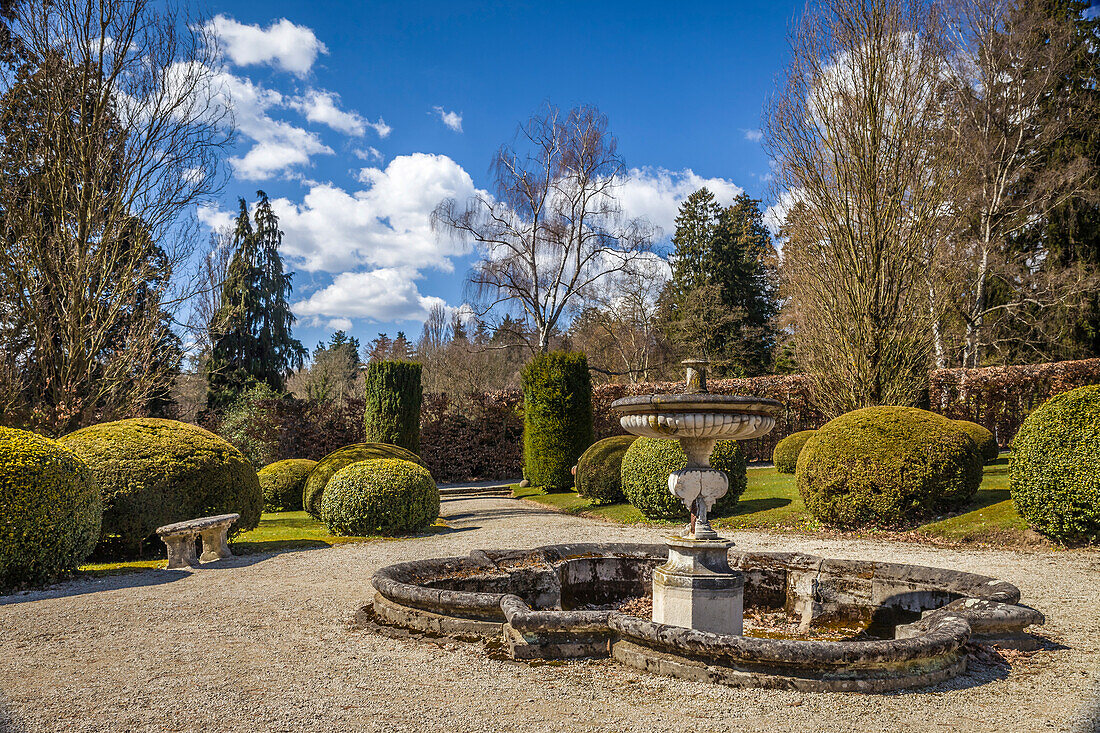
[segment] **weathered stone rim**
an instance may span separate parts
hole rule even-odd
[[[735,412],[739,414],[747,414],[773,416],[781,412],[784,408],[783,404],[777,400],[747,396],[698,393],[694,394],[658,394],[623,397],[612,402],[611,408],[623,415],[657,411],[668,413],[691,413],[703,411],[710,413]],[[722,410],[723,407],[737,408],[734,410]]]

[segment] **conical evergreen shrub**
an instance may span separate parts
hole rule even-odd
[[[573,484],[571,469],[581,455],[594,442],[591,383],[586,358],[583,353],[553,352],[538,355],[525,367],[522,377],[524,400],[524,474],[531,484],[550,492],[570,490]]]
[[[420,415],[422,399],[421,375],[422,365],[416,362],[383,360],[370,363],[367,370],[365,388],[365,442],[397,445],[414,453],[419,453],[420,433]]]

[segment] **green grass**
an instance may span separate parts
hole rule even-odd
[[[948,542],[994,542],[998,544],[1034,544],[1034,537],[1016,511],[1009,497],[1007,458],[1000,458],[986,467],[983,481],[973,502],[956,515],[920,525],[905,533],[905,537]],[[748,484],[732,515],[716,518],[713,523],[717,529],[763,529],[811,532],[821,530],[821,526],[807,511],[796,486],[794,476],[777,473],[774,468],[753,468],[748,471]],[[628,504],[595,505],[573,492],[547,494],[537,488],[521,488],[517,485],[512,487],[515,496],[533,501],[568,513],[601,518],[625,524],[643,523],[658,526],[673,526],[673,524],[646,520],[637,509]],[[889,535],[898,533],[883,532],[875,534]]]
[[[235,555],[245,555],[268,552],[326,547],[341,544],[370,541],[378,537],[340,537],[331,535],[326,526],[303,511],[289,512],[263,513],[259,524],[255,529],[241,533],[229,542],[231,550]],[[81,567],[80,571],[95,577],[121,574],[166,566],[166,558],[89,563]],[[164,547],[157,547],[158,551],[164,553]]]

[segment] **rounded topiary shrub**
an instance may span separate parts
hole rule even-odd
[[[798,457],[805,444],[814,434],[816,430],[804,430],[792,434],[779,441],[773,450],[773,461],[776,471],[783,474],[795,474]]]
[[[797,486],[809,512],[824,524],[846,528],[902,525],[962,507],[973,498],[981,482],[983,461],[972,439],[952,421],[934,413],[911,407],[871,407],[850,412],[827,423],[806,442],[797,461]]]
[[[238,513],[242,516],[233,526],[233,532],[256,527],[262,511],[263,497],[256,471],[239,450],[222,438],[197,426],[172,420],[139,418],[101,424],[88,427],[61,438],[59,442],[82,458],[87,464],[105,502],[101,537],[106,549],[131,554],[140,553],[142,544],[161,525],[211,515]]]
[[[371,362],[368,366],[365,379],[365,400],[364,413],[366,442],[394,444],[414,453],[419,452],[422,394],[421,380],[422,366],[417,362],[383,360]]]
[[[975,443],[981,454],[983,463],[988,463],[998,458],[1000,449],[996,439],[991,431],[983,426],[973,422],[964,420],[954,420],[955,425],[968,434]]]
[[[357,443],[336,450],[323,457],[312,469],[304,484],[302,504],[305,511],[315,518],[321,519],[321,503],[325,489],[331,478],[340,470],[353,463],[367,460],[389,458],[410,461],[422,465],[421,459],[413,453],[399,446],[382,443]]]
[[[287,459],[267,465],[257,473],[264,498],[264,509],[270,511],[300,511],[302,507],[303,493],[306,479],[317,462],[309,459]]]
[[[1037,531],[1060,542],[1074,544],[1100,541],[1100,385],[1078,388],[1051,398],[1027,417],[1014,438],[1009,460],[1010,492],[1018,513]]]
[[[618,503],[625,501],[621,478],[621,466],[624,454],[637,437],[630,434],[605,438],[594,443],[582,454],[577,463],[576,478],[576,488],[579,495],[600,504]]]
[[[537,354],[523,370],[522,378],[524,401],[524,475],[532,485],[550,492],[569,490],[573,485],[571,470],[583,452],[594,440],[591,398],[591,384],[586,357],[583,353],[563,352]]]
[[[431,474],[422,466],[414,462],[397,459],[374,459],[349,464],[333,476],[323,494],[321,509],[323,520],[333,534],[346,536],[389,535],[421,531],[431,526],[438,516],[440,505],[439,493]]]
[[[102,499],[85,463],[75,454],[53,441],[30,432],[0,427],[0,592],[25,584],[41,584],[77,567],[92,551],[99,537],[102,512]]]
[[[621,470],[623,492],[628,501],[650,519],[680,520],[689,518],[690,514],[681,500],[669,491],[668,478],[671,473],[686,467],[687,459],[678,441],[640,437],[631,444],[623,458]],[[744,454],[737,442],[724,440],[717,443],[710,457],[711,466],[726,473],[729,484],[728,492],[711,508],[710,516],[724,516],[733,512],[737,502],[747,486],[747,466]]]

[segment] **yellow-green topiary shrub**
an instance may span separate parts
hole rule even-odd
[[[776,471],[783,474],[794,474],[796,469],[798,457],[807,441],[815,434],[816,430],[804,430],[792,434],[779,441],[773,450],[773,461]]]
[[[1100,385],[1078,388],[1051,398],[1027,417],[1014,438],[1009,461],[1011,497],[1020,516],[1042,534],[1067,544],[1100,543]]]
[[[318,461],[306,459],[288,459],[269,464],[257,472],[264,499],[264,510],[269,511],[302,511],[303,492],[306,479]]]
[[[100,543],[106,552],[140,555],[143,542],[151,537],[158,526],[203,516],[238,512],[242,518],[232,526],[234,532],[257,527],[262,509],[263,497],[256,472],[240,451],[222,438],[197,426],[173,420],[138,418],[90,426],[63,437],[59,442],[85,460],[105,501]]]
[[[0,592],[28,584],[42,584],[78,567],[93,549],[99,536],[103,501],[86,465],[77,455],[48,439],[30,432],[0,427]]]
[[[417,463],[398,459],[374,459],[353,463],[343,468],[332,477],[324,491],[321,506],[323,520],[333,534],[346,536],[391,535],[421,531],[430,527],[439,515],[440,501],[438,489],[430,473]]]
[[[687,458],[678,441],[640,437],[629,446],[622,460],[622,487],[626,499],[649,519],[681,520],[689,518],[690,514],[681,499],[669,492],[668,479],[671,472],[686,468]],[[729,484],[728,492],[714,504],[709,516],[726,516],[733,512],[737,502],[747,486],[747,463],[743,452],[735,440],[718,441],[710,457],[711,466],[726,473]]]
[[[848,528],[902,525],[960,508],[972,500],[981,482],[983,461],[974,441],[952,421],[934,413],[910,407],[871,407],[847,413],[825,424],[804,446],[797,462],[797,486],[809,512],[824,524]]]
[[[582,454],[577,463],[575,483],[578,494],[596,503],[607,504],[625,501],[621,478],[621,466],[624,455],[637,436],[622,435],[605,438],[594,443]]]
[[[954,420],[955,425],[967,433],[976,444],[981,454],[984,463],[988,463],[998,458],[1000,448],[992,432],[983,426],[973,422],[964,420]]]
[[[411,452],[398,446],[384,443],[357,443],[336,450],[323,457],[312,470],[306,480],[303,492],[303,509],[316,519],[322,520],[321,505],[324,491],[331,478],[341,469],[353,463],[366,460],[389,458],[410,461],[422,465],[421,459]]]

